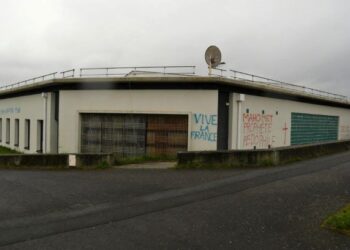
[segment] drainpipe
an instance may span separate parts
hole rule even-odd
[[[44,93],[43,91],[42,96],[44,100],[44,111],[43,132],[43,152],[44,154],[47,153],[47,105],[48,93]]]
[[[243,94],[238,94],[237,105],[237,134],[236,149],[240,149],[241,131],[240,132],[241,124],[241,118],[242,114],[241,109],[241,104],[245,99],[245,95]]]

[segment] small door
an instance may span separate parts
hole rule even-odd
[[[185,115],[149,115],[148,119],[147,128],[147,155],[175,155],[179,151],[187,151],[188,133],[188,117]]]

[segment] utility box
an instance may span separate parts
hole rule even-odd
[[[69,167],[76,167],[76,155],[70,154],[68,157],[68,163]]]
[[[239,94],[238,96],[238,100],[237,101],[241,102],[245,101],[245,94]]]

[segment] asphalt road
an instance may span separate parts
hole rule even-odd
[[[281,167],[264,169],[207,171],[173,170],[113,169],[105,171],[36,171],[0,170],[0,249],[6,249],[350,249],[350,238],[320,228],[320,224],[325,217],[350,201],[350,152]]]

